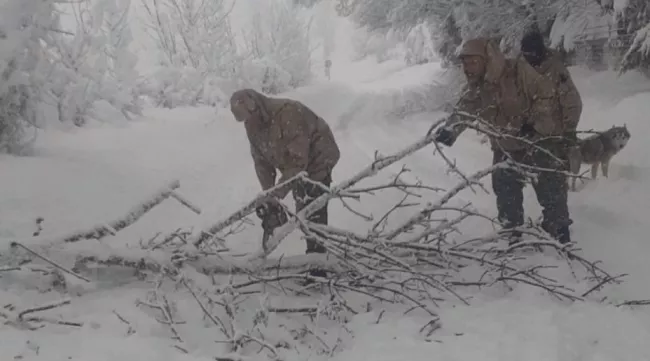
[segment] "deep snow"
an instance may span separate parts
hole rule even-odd
[[[148,238],[156,231],[170,231],[178,227],[202,225],[227,214],[258,191],[243,131],[226,110],[202,109],[149,110],[145,119],[122,127],[104,126],[69,133],[52,131],[40,135],[34,155],[25,157],[3,156],[0,163],[5,185],[0,190],[1,247],[16,238],[30,244],[117,217],[139,200],[175,178],[181,180],[181,193],[205,211],[200,217],[169,201],[117,236],[102,241],[114,247],[137,246],[138,238]],[[475,299],[472,306],[443,310],[444,328],[433,336],[433,340],[423,341],[417,335],[416,319],[387,315],[380,324],[374,324],[377,315],[360,315],[351,325],[356,337],[351,347],[337,356],[338,360],[396,360],[407,354],[410,359],[465,360],[479,356],[484,360],[637,360],[650,358],[650,348],[642,341],[650,336],[648,313],[594,304],[560,305],[524,291],[505,298]],[[625,121],[634,136],[628,147],[613,161],[610,178],[588,182],[580,191],[571,194],[570,205],[574,221],[574,238],[591,259],[602,259],[606,268],[615,273],[630,273],[626,283],[604,291],[613,300],[648,299],[646,276],[650,271],[646,258],[650,250],[646,235],[650,231],[645,215],[648,203],[650,167],[640,135],[650,130],[644,117],[650,109],[648,93],[626,94],[628,78],[617,81],[621,88],[615,91],[609,74],[580,74],[579,86],[590,85],[584,92],[586,107],[581,129],[598,129]],[[22,332],[4,326],[0,346],[6,356],[22,355],[26,361],[35,355],[27,343],[36,344],[49,359],[118,360],[161,358],[173,360],[195,359],[165,351],[163,332],[153,319],[135,310],[132,304],[144,288],[135,285],[101,290],[74,300],[73,313],[89,325],[81,332],[50,327],[36,332]],[[325,115],[335,128],[344,156],[333,177],[341,180],[372,159],[374,151],[389,153],[416,139],[439,114],[422,114],[399,121],[353,116],[347,128],[337,127],[338,115],[345,112],[353,99],[366,91],[335,80],[303,89],[291,94]],[[445,171],[443,161],[432,155],[429,148],[405,160],[414,175],[434,185],[451,185],[456,179]],[[457,159],[462,169],[468,172],[485,166],[491,157],[476,135],[468,131],[448,154]],[[3,304],[20,297],[20,304],[43,298],[34,291],[2,290]],[[244,250],[256,248],[258,233],[254,230],[235,236],[231,243]],[[282,244],[280,252],[301,253],[304,247],[294,234]],[[477,194],[472,199],[479,208],[494,213],[492,196]],[[592,89],[605,83],[624,100],[608,104],[603,101],[612,98]],[[332,223],[351,228],[356,221],[343,212],[333,211]],[[113,313],[113,309],[131,321],[138,332],[126,339],[124,326]],[[528,188],[526,206],[533,217],[539,211],[532,193]],[[31,237],[38,216],[45,218],[43,236]]]
[[[203,209],[200,217],[174,202],[165,202],[134,225],[89,247],[137,247],[139,239],[183,227],[201,227],[231,212],[258,192],[244,131],[226,109],[201,108],[168,110],[148,109],[143,120],[119,126],[106,125],[66,132],[54,131],[40,133],[33,156],[0,156],[3,185],[0,189],[0,252],[16,239],[29,246],[115,218],[142,199],[174,179],[181,180],[180,193]],[[443,328],[426,341],[418,332],[421,320],[388,313],[377,323],[377,313],[359,314],[348,326],[355,336],[334,360],[496,360],[500,361],[581,360],[650,360],[650,314],[645,308],[634,310],[590,303],[560,304],[524,287],[504,298],[497,295],[477,295],[471,306],[442,307]],[[600,259],[611,273],[629,273],[625,283],[607,287],[603,293],[613,302],[650,298],[646,277],[650,273],[647,211],[650,198],[650,162],[643,136],[649,132],[650,84],[630,74],[618,79],[610,73],[594,73],[572,69],[586,104],[580,128],[597,130],[626,122],[633,135],[628,147],[612,161],[609,178],[590,181],[570,196],[574,238],[589,259]],[[86,324],[81,330],[52,326],[36,331],[23,331],[6,325],[0,328],[0,353],[3,359],[42,360],[209,360],[212,341],[202,328],[193,335],[199,351],[187,356],[171,348],[166,327],[133,305],[149,288],[139,283],[120,284],[105,275],[81,296],[72,298],[72,304],[50,312]],[[304,101],[331,123],[344,155],[334,174],[336,183],[372,161],[375,150],[388,154],[417,139],[442,113],[417,114],[400,120],[385,115],[387,99],[409,87],[417,87],[441,74],[437,63],[407,69],[399,60],[378,64],[371,59],[349,63],[344,50],[336,55],[330,83],[324,80],[286,95]],[[456,183],[456,177],[446,172],[445,163],[428,148],[403,161],[412,171],[410,176],[420,178],[428,184],[447,187]],[[474,133],[468,131],[448,153],[466,173],[485,167],[492,156]],[[55,293],[41,293],[23,284],[10,284],[11,274],[0,272],[0,305],[13,304],[31,305],[58,298]],[[259,230],[253,229],[230,238],[230,245],[242,251],[258,248]],[[339,201],[332,203],[332,223],[346,228],[364,227],[359,220],[342,211]],[[466,192],[461,195],[488,214],[495,214],[492,195]],[[288,254],[303,253],[304,245],[293,233],[276,252]],[[526,209],[533,218],[540,212],[531,189],[526,190]],[[390,206],[389,199],[363,201],[364,210]],[[33,237],[36,217],[44,217],[42,236]],[[132,334],[116,314],[129,321],[136,332]],[[296,360],[318,359],[317,355],[294,355]]]

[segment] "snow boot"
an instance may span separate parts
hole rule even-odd
[[[571,242],[571,240],[569,227],[568,225],[559,228],[557,234],[557,239],[560,244],[567,244]]]
[[[521,242],[522,240],[522,232],[520,231],[509,231],[507,235],[507,238],[509,242],[508,245],[511,246],[515,245]]]

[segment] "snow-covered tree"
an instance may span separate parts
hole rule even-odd
[[[258,86],[266,93],[274,94],[307,84],[312,79],[311,62],[311,51],[309,35],[310,22],[290,0],[269,0],[256,4],[251,21],[251,28],[246,34],[245,56],[244,68],[241,75],[247,78],[247,82],[254,86]]]
[[[549,21],[557,11],[559,0],[541,0],[534,2],[526,0],[499,1],[491,0],[444,0],[440,1],[424,0],[407,0],[398,2],[383,0],[358,0],[355,4],[354,18],[360,25],[376,31],[387,32],[389,29],[408,33],[413,31],[414,27],[421,27],[425,22],[430,29],[426,37],[434,41],[433,45],[444,59],[449,59],[463,39],[478,36],[488,36],[501,38],[505,50],[513,49],[525,29],[533,27],[548,31]]]
[[[128,49],[131,38],[128,22],[129,1],[103,0],[77,2],[71,6],[77,25],[72,35],[63,34],[55,38],[51,51],[57,76],[52,82],[51,92],[55,99],[59,120],[63,122],[69,121],[78,126],[86,124],[89,120],[114,121],[120,118],[127,120],[140,113],[139,96],[134,92],[137,75],[134,70],[136,59]]]
[[[427,63],[438,58],[438,54],[436,52],[436,44],[433,33],[433,26],[427,20],[413,27],[406,37],[406,61],[409,65]]]
[[[136,69],[137,57],[128,47],[134,42],[129,20],[131,0],[96,0],[95,11],[97,18],[103,20],[98,23],[101,42],[105,44],[104,51],[100,57],[100,62],[104,62],[105,69],[103,83],[108,88],[104,89],[112,93],[109,101],[118,108],[125,117],[130,118],[129,113],[141,114],[139,95],[137,89],[139,75]]]
[[[160,68],[150,76],[147,91],[155,99],[157,104],[169,107],[184,105],[213,104],[224,101],[223,88],[227,88],[237,72],[241,62],[237,54],[237,49],[228,16],[233,7],[224,0],[142,0],[147,17],[146,29],[155,42],[158,51]]]
[[[618,27],[618,33],[620,42],[626,49],[619,69],[623,72],[633,69],[638,69],[646,74],[650,75],[650,4],[645,0],[630,0],[622,2],[616,2],[609,0],[609,2],[603,6],[614,11]]]
[[[59,15],[56,7],[57,1],[35,0],[4,0],[0,6],[0,151],[20,152],[28,143],[27,132],[29,128],[44,125],[47,121],[47,113],[42,107],[48,96],[48,84],[52,76],[53,65],[46,48],[60,32]]]

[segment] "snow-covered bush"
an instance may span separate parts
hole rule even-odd
[[[128,48],[132,38],[128,22],[130,0],[96,0],[74,3],[71,8],[77,24],[72,34],[63,33],[55,38],[50,51],[53,61],[53,67],[58,77],[52,79],[50,90],[55,102],[59,120],[64,123],[71,122],[75,125],[81,126],[92,120],[97,121],[116,121],[116,115],[124,120],[130,120],[141,113],[138,94],[134,91],[138,75],[134,69],[137,60]],[[101,110],[94,107],[102,103]],[[114,111],[107,112],[107,105]]]
[[[442,57],[448,57],[460,40],[478,36],[489,36],[502,38],[504,48],[510,49],[518,42],[524,30],[535,26],[547,33],[549,24],[565,0],[516,1],[496,2],[485,0],[462,1],[458,0],[429,1],[425,0],[407,0],[398,2],[383,0],[359,0],[353,17],[359,25],[367,27],[370,31],[378,31],[384,35],[389,29],[405,32],[409,32],[427,22],[440,36],[435,40],[435,47]]]
[[[382,62],[392,59],[403,59],[404,55],[404,51],[400,48],[405,38],[401,32],[391,29],[383,33],[370,31],[366,28],[361,28],[352,35],[355,48],[355,60],[359,60],[369,56],[375,56],[378,62]]]
[[[288,0],[278,0],[256,3],[251,14],[250,25],[243,32],[244,38],[242,43],[236,43],[229,17],[234,4],[224,0],[203,1],[197,0],[142,0],[147,20],[147,28],[155,43],[159,56],[159,66],[141,86],[156,105],[168,107],[223,104],[227,102],[230,94],[238,88],[245,87],[257,88],[267,93],[278,93],[307,84],[311,79],[311,50],[309,40],[309,25],[300,11],[301,7]]]
[[[30,143],[28,127],[44,127],[68,123],[82,126],[90,119],[114,121],[116,116],[128,119],[141,112],[133,85],[137,79],[137,74],[133,72],[135,57],[127,50],[130,37],[127,18],[129,1],[106,0],[69,2],[54,0],[5,0],[0,6],[0,73],[2,77],[0,84],[0,148],[4,151],[18,152]],[[61,16],[71,10],[77,23],[70,31],[62,27]],[[115,111],[109,118],[101,116],[109,114],[108,107]]]
[[[0,151],[19,152],[29,144],[25,136],[31,127],[41,124],[44,120],[39,107],[47,95],[45,86],[50,75],[51,66],[45,45],[51,43],[54,33],[53,29],[58,29],[59,20],[54,1],[28,0],[5,0],[0,5]]]
[[[227,88],[239,71],[241,60],[237,53],[237,49],[228,16],[233,8],[224,0],[203,1],[199,0],[142,0],[145,13],[147,31],[154,41],[159,57],[159,69],[151,74],[142,87],[157,105],[172,107],[184,105],[213,104],[222,103],[227,100],[220,89]]]
[[[417,25],[410,30],[406,38],[406,62],[410,65],[427,63],[439,58],[439,57],[436,53],[436,47],[433,35],[433,30],[430,24],[426,21]]]
[[[618,32],[618,42],[624,46],[625,52],[621,54],[622,56],[620,67],[620,72],[625,72],[632,69],[638,69],[650,77],[650,5],[647,1],[641,0],[631,0],[623,2],[610,1],[603,7],[612,10],[616,20]]]
[[[190,66],[180,67],[171,67],[168,66],[157,69],[147,76],[146,81],[141,84],[143,93],[147,94],[155,107],[173,108],[183,106],[213,105],[222,104],[229,98],[229,94],[224,93],[227,84],[223,78],[207,73],[202,72]]]
[[[621,64],[621,71],[624,72],[634,68],[637,68],[650,77],[650,23],[643,28],[637,31],[631,45],[623,57]]]
[[[305,85],[312,79],[311,62],[311,51],[309,35],[310,21],[306,21],[305,16],[300,12],[298,7],[294,5],[288,0],[268,0],[256,4],[253,11],[250,28],[245,34],[245,44],[242,55],[246,60],[239,72],[249,86],[260,88],[267,93],[274,94]]]

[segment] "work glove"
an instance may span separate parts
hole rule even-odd
[[[446,127],[441,127],[436,130],[435,139],[436,142],[444,145],[450,147],[455,143],[456,139],[455,135],[454,134],[451,130]]]
[[[537,133],[532,124],[524,123],[526,124],[523,124],[517,136],[523,138],[528,138],[526,139],[533,138]]]

